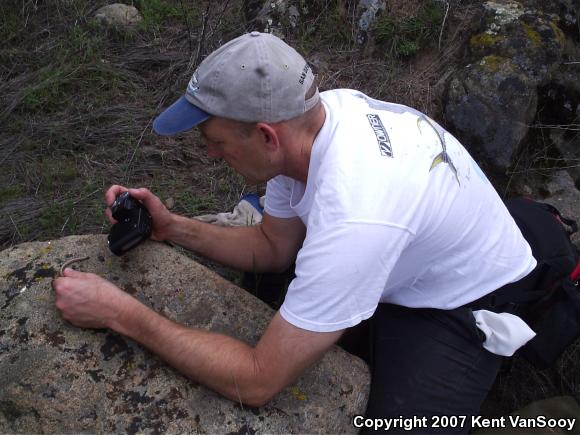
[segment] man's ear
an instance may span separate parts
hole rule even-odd
[[[280,140],[279,135],[275,128],[271,125],[266,123],[257,123],[256,126],[260,133],[265,145],[268,150],[273,151],[277,150],[280,145]]]

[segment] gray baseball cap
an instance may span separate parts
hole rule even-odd
[[[297,117],[314,107],[319,100],[318,89],[310,99],[304,98],[314,81],[314,75],[309,65],[299,53],[280,39],[268,33],[252,32],[229,41],[205,58],[194,73],[190,81],[185,94],[158,116],[153,123],[154,130],[160,135],[170,135],[186,131],[213,116],[221,117],[244,122],[279,122]]]

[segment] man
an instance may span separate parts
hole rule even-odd
[[[296,261],[296,277],[289,286],[285,301],[255,348],[225,336],[182,326],[162,317],[100,277],[67,269],[63,278],[55,279],[56,303],[64,319],[82,327],[108,327],[143,344],[186,375],[234,400],[260,407],[320,358],[347,330],[370,318],[372,333],[372,387],[366,416],[376,418],[446,415],[451,416],[475,415],[493,382],[501,360],[530,338],[528,327],[515,316],[508,317],[482,310],[474,315],[468,304],[528,275],[536,265],[530,249],[491,185],[460,143],[431,119],[408,107],[381,102],[349,89],[318,93],[311,68],[296,51],[272,35],[253,32],[230,41],[206,58],[193,75],[185,94],[155,120],[154,129],[161,134],[175,134],[197,126],[207,143],[209,157],[222,158],[251,183],[268,182],[264,218],[259,226],[229,229],[174,215],[148,189],[129,189],[130,194],[145,204],[153,219],[152,239],[171,241],[231,267],[252,271],[282,271]],[[109,207],[125,187],[113,185],[105,195]],[[468,421],[452,431],[468,431]],[[500,336],[505,330],[516,335]]]

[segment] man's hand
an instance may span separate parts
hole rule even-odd
[[[60,311],[63,319],[77,326],[88,328],[104,328],[109,327],[124,313],[125,309],[131,302],[133,298],[108,281],[92,273],[85,273],[66,268],[63,277],[56,278],[52,284],[56,294],[56,306]]]
[[[129,189],[123,186],[113,185],[107,191],[105,195],[105,200],[107,207],[105,211],[105,215],[111,224],[117,223],[112,215],[110,207],[118,196],[128,190],[132,197],[142,202],[147,209],[152,218],[152,229],[151,240],[162,241],[167,239],[170,226],[173,224],[173,214],[169,211],[158,197],[145,188],[133,189]]]

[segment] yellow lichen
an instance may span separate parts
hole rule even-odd
[[[554,33],[554,35],[560,46],[564,46],[566,41],[566,38],[563,32],[557,25],[554,21],[550,21],[549,24],[552,29]]]
[[[542,46],[542,39],[540,34],[532,27],[526,23],[523,23],[524,32],[528,39],[532,41],[532,43],[536,46]]]
[[[303,401],[307,399],[307,397],[304,393],[300,391],[300,389],[296,387],[292,387],[290,391],[293,396],[298,400]]]
[[[510,60],[500,56],[494,55],[489,55],[482,58],[480,62],[481,65],[484,66],[489,70],[493,72],[496,72],[507,62]]]
[[[490,33],[484,32],[473,36],[470,40],[470,46],[473,48],[479,48],[488,47],[494,45],[498,42],[504,39],[503,37],[498,35],[494,35]]]
[[[48,242],[47,246],[43,248],[40,249],[41,254],[48,254],[53,248],[52,243],[50,242]]]

